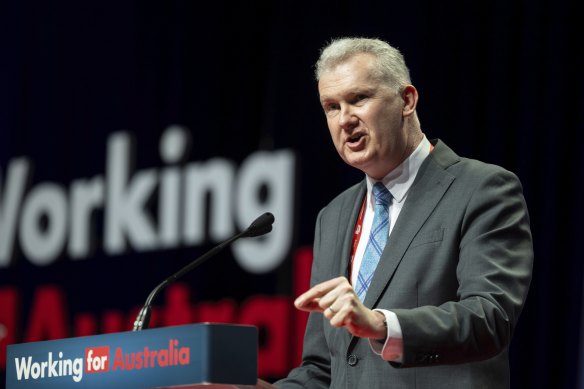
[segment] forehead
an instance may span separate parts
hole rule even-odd
[[[380,84],[375,78],[373,69],[375,58],[369,54],[358,54],[324,71],[321,75],[318,85],[319,93],[321,97],[325,97],[350,90],[363,88],[370,89]]]

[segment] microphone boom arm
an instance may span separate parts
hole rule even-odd
[[[275,216],[268,212],[259,217],[245,230],[222,242],[195,260],[191,262],[164,280],[154,288],[147,298],[145,304],[141,309],[134,322],[133,331],[139,331],[143,329],[147,329],[149,324],[151,313],[151,304],[161,290],[194,269],[219,252],[234,241],[242,237],[251,237],[263,235],[271,231]]]

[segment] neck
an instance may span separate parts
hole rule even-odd
[[[367,175],[373,179],[379,181],[392,172],[396,168],[402,164],[416,149],[424,138],[424,134],[422,133],[421,129],[418,128],[414,130],[413,129],[406,141],[406,145],[401,156],[401,157],[392,167],[391,165],[389,170],[380,171],[376,173],[372,174],[374,172],[363,170]]]

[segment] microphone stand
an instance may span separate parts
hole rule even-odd
[[[265,213],[256,219],[247,229],[224,241],[207,252],[164,280],[154,288],[147,298],[145,304],[141,309],[134,322],[133,331],[139,331],[143,329],[147,329],[149,324],[151,313],[151,304],[161,290],[194,269],[219,252],[234,241],[242,237],[250,237],[263,235],[271,231],[274,218],[271,213]]]

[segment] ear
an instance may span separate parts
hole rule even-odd
[[[401,94],[404,102],[403,112],[403,116],[406,117],[412,116],[415,112],[418,100],[418,93],[416,89],[413,85],[406,85],[403,89]]]

